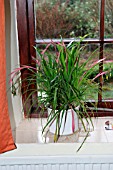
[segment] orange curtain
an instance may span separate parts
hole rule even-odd
[[[12,135],[10,123],[8,112],[8,107],[6,89],[6,66],[5,49],[5,25],[4,6],[4,0],[0,0],[0,153],[2,153],[16,148],[16,147],[13,140]]]

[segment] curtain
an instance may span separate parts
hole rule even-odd
[[[6,88],[6,67],[5,44],[5,24],[4,7],[4,0],[0,0],[0,153],[2,153],[11,150],[15,149],[16,147],[14,143],[13,136],[12,138],[12,133],[11,129],[9,116],[8,111],[7,95]]]

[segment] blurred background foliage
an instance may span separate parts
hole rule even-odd
[[[63,38],[68,38],[82,36],[89,34],[89,37],[94,38],[98,38],[99,36],[99,27],[100,23],[99,19],[100,11],[100,0],[35,0],[36,21],[36,32],[37,38],[59,38],[61,34]],[[105,10],[105,37],[108,38],[112,37],[113,35],[113,0],[108,0],[106,1]]]

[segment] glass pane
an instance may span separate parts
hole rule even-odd
[[[88,64],[86,68],[88,71],[88,68],[90,68],[92,64],[98,60],[99,58],[99,46],[96,44],[87,44],[87,45],[82,53],[81,57],[82,59],[81,58],[82,63],[86,63],[84,62],[90,57],[92,58]],[[87,94],[86,100],[93,100],[97,101],[98,99],[98,84],[97,87],[94,91],[93,87],[91,91],[91,88]],[[97,66],[93,68],[93,71],[91,75],[90,76],[91,81],[92,79],[92,78],[96,77],[97,73],[98,75],[99,70],[99,66]],[[94,81],[98,83],[98,79],[97,79]]]
[[[113,0],[106,0],[105,11],[105,38],[113,38]]]
[[[35,0],[35,12],[36,20],[35,19],[36,26],[36,38],[41,39],[56,38],[60,38],[61,35],[64,38],[70,38],[74,37],[83,36],[87,34],[89,34],[88,36],[92,38],[98,38],[99,36],[99,1],[97,0],[90,1],[88,0],[62,0]]]
[[[110,73],[106,74],[106,76],[103,76],[103,81],[104,79],[103,84],[103,94],[102,92],[103,99],[113,99],[113,63],[107,63],[109,64],[104,64],[104,71],[107,71],[109,69],[111,70]],[[112,61],[113,57],[113,44],[106,44],[104,48],[104,57],[106,57],[106,61],[107,60],[111,59]]]

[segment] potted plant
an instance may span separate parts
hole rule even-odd
[[[37,54],[37,59],[33,57],[32,59],[35,61],[36,65],[35,67],[29,66],[30,65],[20,67],[13,72],[11,80],[12,84],[13,90],[20,86],[22,82],[18,77],[18,74],[20,74],[20,71],[24,69],[28,69],[29,71],[28,77],[27,82],[28,80],[28,85],[33,84],[35,81],[37,85],[37,89],[31,89],[29,96],[33,94],[33,93],[37,91],[37,95],[38,105],[42,110],[42,115],[43,113],[44,107],[48,108],[49,112],[46,125],[43,127],[42,134],[49,126],[49,130],[54,134],[54,142],[58,141],[59,136],[63,134],[65,135],[70,134],[78,130],[78,120],[81,121],[85,131],[87,130],[83,120],[83,118],[89,123],[93,126],[92,120],[87,111],[88,110],[88,106],[86,103],[88,93],[97,90],[98,83],[96,83],[95,79],[102,75],[107,73],[108,71],[97,75],[91,79],[90,78],[94,68],[101,62],[106,59],[99,60],[92,63],[93,55],[89,56],[84,63],[80,61],[82,60],[81,55],[85,46],[81,46],[81,43],[84,38],[82,38],[76,43],[72,42],[67,45],[66,46],[62,39],[58,44],[51,41],[51,43],[45,46],[47,47],[43,50],[39,48],[35,47]],[[19,86],[15,87],[19,81]]]

